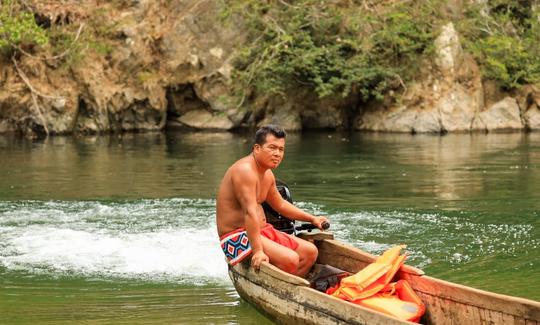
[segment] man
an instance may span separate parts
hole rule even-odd
[[[223,178],[218,192],[216,218],[218,232],[224,252],[232,265],[236,264],[251,253],[251,264],[257,271],[262,262],[268,262],[287,272],[303,277],[309,270],[317,258],[318,252],[316,247],[312,243],[278,231],[268,224],[261,204],[266,201],[273,209],[283,215],[296,220],[309,222],[321,229],[323,223],[328,220],[324,217],[316,217],[299,209],[287,201],[283,199],[277,190],[276,183],[272,170],[278,166],[284,157],[286,132],[276,125],[269,125],[261,128],[255,133],[255,141],[251,154],[235,162],[226,172]]]

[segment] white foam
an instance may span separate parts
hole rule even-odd
[[[201,284],[215,281],[229,283],[226,264],[220,248],[215,227],[215,200],[164,199],[160,200],[141,200],[133,202],[91,202],[85,201],[43,202],[35,201],[13,202],[0,202],[0,267],[27,272],[84,276],[139,278]],[[459,264],[466,263],[482,255],[504,254],[510,256],[522,255],[523,247],[534,249],[540,246],[540,241],[534,237],[534,227],[530,225],[503,225],[477,223],[465,217],[448,217],[436,214],[419,214],[412,212],[359,212],[338,212],[330,216],[333,231],[337,238],[373,253],[377,254],[396,244],[408,244],[409,264],[422,267],[432,263],[432,257],[445,250],[452,258],[447,262]],[[320,206],[299,202],[301,206],[312,212],[323,210]]]
[[[0,232],[4,240],[4,256],[0,256],[0,264],[9,269],[47,269],[51,271],[125,277],[164,278],[186,280],[200,278],[223,280],[227,278],[226,265],[214,230],[204,230],[184,229],[130,234],[120,233],[114,236],[104,233],[34,225],[24,229],[18,228],[2,228]]]
[[[193,284],[202,284],[215,281],[229,283],[226,263],[220,248],[215,223],[215,200],[209,200],[172,198],[159,200],[142,200],[126,202],[68,201],[34,201],[0,202],[0,266],[8,270],[61,275],[134,278],[153,280],[177,281]]]

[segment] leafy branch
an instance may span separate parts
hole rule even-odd
[[[464,45],[466,50],[471,53],[480,64],[484,78],[494,80],[504,89],[514,89],[524,84],[540,82],[540,47],[538,43],[540,36],[540,14],[538,7],[535,12],[533,2],[523,1],[495,0],[480,6],[471,6],[458,25],[458,29],[464,37]]]
[[[36,22],[32,13],[26,10],[21,3],[13,0],[4,0],[0,2],[0,50],[7,52],[22,48],[30,48],[47,44],[49,40],[46,31],[39,27]]]
[[[394,2],[390,7],[364,1],[361,7],[351,4],[347,6],[313,0],[296,1],[293,5],[284,1],[269,2],[229,0],[224,2],[228,11],[226,16],[241,15],[247,25],[252,42],[241,50],[235,63],[235,77],[240,81],[241,105],[244,101],[246,92],[253,91],[259,93],[284,95],[287,90],[297,87],[307,88],[315,92],[319,97],[336,96],[345,97],[352,93],[360,94],[366,100],[373,98],[382,98],[384,92],[393,87],[404,87],[419,66],[420,58],[429,55],[433,39],[432,28],[436,0],[426,0],[419,4],[404,1]]]

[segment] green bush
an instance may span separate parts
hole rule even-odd
[[[22,5],[16,1],[10,0],[3,0],[0,5],[0,50],[5,53],[13,50],[19,47],[31,47],[37,45],[44,45],[48,43],[48,37],[46,32],[35,23],[34,15],[30,12],[26,11]]]
[[[333,96],[346,96],[352,93],[361,95],[364,99],[381,98],[389,88],[398,87],[402,81],[411,79],[420,67],[422,58],[430,54],[433,42],[432,26],[437,16],[435,0],[426,0],[418,2],[385,6],[341,5],[337,2],[306,0],[296,1],[288,4],[283,1],[261,2],[257,0],[226,0],[224,17],[242,17],[248,28],[250,41],[240,54],[236,63],[236,76],[240,81],[240,90],[250,89],[260,93],[284,95],[285,90],[297,87],[307,87],[320,97]]]
[[[464,45],[466,50],[472,53],[481,66],[484,78],[497,81],[503,89],[514,89],[524,84],[540,82],[540,48],[539,44],[540,36],[540,24],[538,14],[533,12],[532,4],[528,1],[496,0],[488,2],[487,7],[475,6],[469,7],[465,17],[459,24],[459,31],[464,37]]]
[[[440,27],[451,20],[457,25],[465,50],[473,55],[479,64],[484,78],[497,81],[502,88],[511,89],[527,83],[538,83],[540,79],[540,30],[539,13],[534,11],[532,1],[496,0],[477,5],[466,3],[464,13],[451,13],[444,1],[428,0],[402,2],[388,1],[371,2],[357,1],[324,1],[306,0],[290,1],[223,0],[225,9],[223,16],[230,20],[240,17],[248,29],[249,44],[242,49],[236,62],[235,76],[239,82],[239,93],[253,92],[285,95],[286,91],[304,87],[320,96],[346,96],[352,93],[361,95],[365,100],[381,97],[390,90],[417,77],[421,64],[432,55],[434,38]]]
[[[38,46],[41,53],[40,57],[47,59],[55,58],[56,62],[61,62],[63,67],[69,67],[77,64],[91,51],[103,56],[108,55],[113,51],[113,43],[115,22],[109,19],[107,9],[99,8],[89,13],[89,18],[86,22],[80,21],[76,23],[60,24],[48,24],[45,29],[36,23],[35,14],[29,11],[26,6],[26,2],[15,0],[0,0],[0,54],[7,56],[20,49],[28,52]],[[67,2],[64,9],[68,11],[73,8],[73,4]],[[84,29],[78,29],[84,25]]]

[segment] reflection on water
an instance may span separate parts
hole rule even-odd
[[[488,209],[493,200],[504,200],[510,205],[505,207],[497,202],[498,208],[511,209],[531,208],[525,205],[534,204],[540,210],[540,204],[530,199],[536,196],[540,175],[538,168],[540,164],[540,134],[460,134],[444,136],[389,134],[366,134],[362,133],[349,136],[319,136],[315,138],[303,137],[289,144],[285,161],[275,173],[293,184],[301,199],[348,208],[354,207],[379,208],[389,207],[456,210],[465,208],[477,210]]]
[[[0,136],[0,148],[6,153],[0,157],[0,175],[4,181],[0,185],[0,193],[4,199],[69,199],[167,197],[175,196],[190,197],[212,197],[216,187],[216,179],[220,177],[227,165],[237,157],[245,153],[248,147],[242,140],[228,133],[208,134],[186,134],[180,133],[167,136],[161,132],[151,134],[127,134],[117,137],[113,136],[72,138],[73,137],[52,137],[40,142],[32,142],[25,139],[9,139]]]
[[[456,200],[467,199],[482,193],[485,188],[485,180],[500,173],[500,168],[493,170],[493,166],[507,168],[509,173],[514,168],[528,170],[530,162],[534,162],[530,167],[535,168],[540,160],[537,152],[520,150],[520,145],[526,146],[529,141],[540,140],[539,134],[529,134],[514,133],[510,134],[494,134],[487,136],[483,134],[473,134],[469,136],[459,135],[450,135],[441,137],[436,141],[430,136],[417,136],[412,147],[402,146],[398,141],[395,146],[396,160],[403,164],[407,164],[419,168],[426,168],[432,172],[432,177],[438,181],[432,186],[419,187],[414,189],[420,193],[433,193],[442,200]],[[527,191],[528,181],[521,185],[526,187],[517,186]],[[485,164],[487,168],[483,167],[485,160],[490,160]],[[519,152],[525,152],[525,155],[520,155]]]
[[[116,136],[51,137],[39,142],[0,134],[0,323],[69,323],[84,321],[100,324],[129,323],[249,324],[266,322],[265,318],[240,301],[229,282],[217,243],[214,222],[214,198],[219,182],[227,167],[250,151],[251,135],[224,133],[147,133]],[[420,135],[363,133],[308,133],[288,135],[285,160],[274,173],[290,185],[295,203],[313,213],[329,216],[336,238],[377,254],[396,244],[408,244],[409,263],[423,268],[428,274],[493,291],[538,299],[540,247],[540,133]]]
[[[443,136],[361,133],[343,135],[317,133],[306,135],[291,134],[288,138],[285,161],[274,173],[289,182],[301,199],[335,205],[374,207],[397,206],[407,208],[440,208],[447,209],[474,208],[472,201],[479,209],[494,199],[506,200],[510,194],[518,202],[536,195],[540,181],[538,170],[540,162],[540,133],[480,134],[460,134]],[[0,157],[1,199],[90,199],[174,197],[213,198],[219,181],[225,170],[231,163],[249,152],[251,140],[249,136],[226,133],[154,133],[96,137],[51,137],[42,142],[37,142],[0,136],[0,149],[5,153]]]

